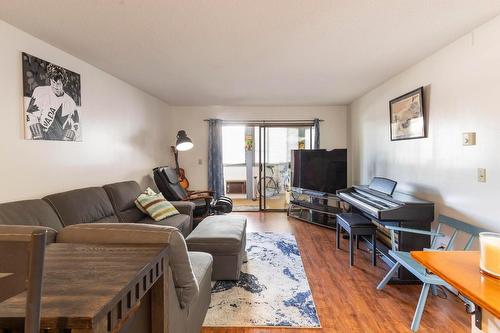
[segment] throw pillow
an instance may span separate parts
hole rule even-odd
[[[148,213],[142,206],[137,199],[134,202],[137,208],[143,213],[147,215],[148,215]],[[142,194],[152,195],[156,195],[156,191],[155,193],[151,188],[148,187],[146,190],[141,193]]]
[[[153,195],[149,195],[143,192],[137,199],[140,205],[147,211],[148,215],[156,221],[160,221],[168,217],[180,214],[174,206],[164,198],[162,194],[160,193]]]

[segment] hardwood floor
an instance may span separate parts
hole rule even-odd
[[[237,213],[248,216],[248,232],[257,231],[267,231],[293,233],[297,240],[306,272],[320,319],[322,329],[261,328],[203,328],[202,333],[268,333],[351,332],[412,332],[409,328],[420,292],[421,286],[401,286],[389,285],[382,291],[377,291],[376,286],[388,270],[388,266],[379,260],[376,267],[371,266],[369,253],[362,249],[355,252],[355,266],[349,267],[348,263],[347,240],[342,240],[341,249],[337,250],[335,245],[335,231],[309,224],[287,217],[285,213],[260,213]],[[470,316],[466,314],[464,305],[453,295],[449,293],[447,299],[429,295],[419,332],[470,332]]]

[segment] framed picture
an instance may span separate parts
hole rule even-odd
[[[425,119],[424,115],[423,96],[424,91],[423,86],[408,93],[394,99],[389,102],[390,110],[390,119],[391,141],[413,139],[426,137]]]
[[[25,132],[25,139],[30,140],[82,141],[80,119],[81,97],[80,75],[55,64],[49,62],[23,52],[22,59]]]

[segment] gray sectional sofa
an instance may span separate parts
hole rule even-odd
[[[168,298],[169,332],[199,332],[210,303],[211,280],[213,260],[211,254],[188,251],[185,240],[192,230],[192,212],[195,204],[187,202],[172,202],[181,214],[156,223],[134,206],[134,201],[141,191],[137,182],[129,181],[97,187],[85,188],[49,195],[41,199],[12,202],[0,204],[0,225],[25,225],[46,228],[49,242],[111,244],[134,244],[161,243],[170,245]],[[149,323],[148,301],[142,307],[127,332],[143,332]]]

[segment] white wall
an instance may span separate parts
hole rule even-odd
[[[331,149],[336,148],[347,148],[346,121],[346,106],[318,107],[305,106],[297,107],[241,107],[225,106],[203,107],[176,107],[170,106],[170,144],[175,144],[175,135],[180,128],[186,130],[189,137],[193,140],[194,148],[189,151],[179,153],[180,164],[185,170],[192,189],[207,189],[208,131],[208,123],[203,119],[214,118],[226,120],[267,120],[308,119],[319,118],[325,120],[320,124],[321,148]],[[202,165],[198,164],[201,159]]]
[[[500,101],[500,16],[491,21],[400,74],[350,104],[349,125],[349,146],[351,153],[351,183],[367,183],[374,176],[390,177],[398,181],[399,190],[432,200],[438,205],[437,213],[443,213],[500,232]],[[420,86],[426,86],[429,121],[428,138],[406,141],[390,142],[388,101]],[[462,132],[477,132],[477,146],[464,147],[461,142]],[[477,171],[479,167],[487,169],[487,183],[477,183]]]
[[[85,186],[100,185],[111,182],[131,179],[139,181],[144,185],[152,167],[164,163],[168,153],[166,138],[169,134],[165,129],[167,121],[167,105],[159,100],[68,54],[1,21],[0,22],[0,69],[0,111],[2,122],[0,133],[0,202],[31,198],[38,198],[46,194]],[[82,124],[83,142],[28,141],[23,139],[24,128],[23,121],[21,55],[22,51],[57,64],[81,74],[82,98],[81,120]]]

